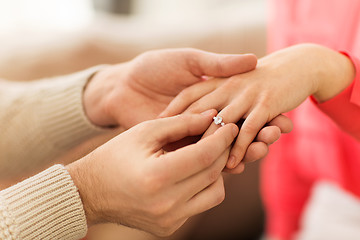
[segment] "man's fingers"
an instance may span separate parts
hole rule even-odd
[[[270,145],[277,141],[280,137],[281,135],[281,131],[279,127],[275,126],[267,126],[263,128],[262,128],[258,134],[256,138],[256,141],[265,143],[266,145]]]
[[[241,162],[236,166],[236,167],[232,169],[226,168],[225,167],[224,172],[232,174],[241,174],[245,169],[245,164]]]
[[[202,139],[195,144],[190,145],[172,152],[167,153],[159,160],[163,163],[159,167],[158,171],[172,173],[171,177],[172,181],[179,182],[211,166],[219,157],[231,144],[237,135],[238,133],[238,127],[234,124],[228,124],[218,129],[214,134],[204,139]]]
[[[178,187],[182,190],[178,191],[184,193],[184,200],[188,201],[195,195],[216,181],[220,176],[226,164],[230,151],[230,147],[225,150],[211,166],[196,174],[178,183]]]
[[[191,144],[193,144],[197,142],[201,139],[201,135],[196,135],[198,136],[192,136],[186,137],[178,141],[170,143],[164,146],[163,149],[164,150],[167,152],[175,151],[176,150]]]
[[[251,143],[247,150],[245,155],[242,161],[244,163],[253,162],[261,159],[265,157],[268,153],[269,149],[268,145],[263,142],[254,142],[252,143]]]
[[[204,138],[214,133],[219,127],[219,125],[217,125],[214,123],[213,122],[202,136],[202,138]]]
[[[158,119],[142,123],[138,129],[142,130],[141,134],[147,136],[142,140],[146,143],[151,144],[153,151],[157,151],[167,144],[174,142],[189,136],[193,136],[202,134],[208,127],[211,124],[213,116],[215,116],[217,112],[214,109],[203,112],[202,114],[186,114],[174,116],[174,117]]]
[[[293,124],[291,120],[292,119],[290,119],[284,115],[281,114],[268,123],[269,126],[276,126],[280,128],[282,134],[283,133],[287,133],[291,132],[293,128]]]
[[[223,178],[220,174],[220,177],[212,184],[207,188],[202,191],[189,200],[184,210],[187,216],[192,216],[210,209],[218,205],[224,200],[225,196],[225,191]]]
[[[242,161],[245,162],[251,162],[262,159],[262,158],[267,157],[266,156],[269,150],[267,146],[272,144],[280,138],[281,132],[279,128],[275,126],[268,126],[261,129],[256,138],[256,142],[252,142],[247,149],[244,157]],[[210,126],[203,135],[203,138],[213,133],[218,127],[217,125],[213,124],[210,125]]]
[[[238,74],[250,71],[255,69],[257,63],[257,59],[255,55],[251,54],[235,55],[225,54],[219,54],[211,53],[203,51],[197,51],[193,57],[194,58],[189,59],[189,65],[190,69],[193,73],[199,77],[203,76],[203,75],[215,77],[229,77]]]
[[[256,142],[252,142],[247,149],[244,157],[242,161],[245,163],[259,160],[265,157],[268,153],[269,149],[268,145],[272,144],[279,139],[281,135],[281,131],[279,127],[275,126],[268,126],[261,129],[256,138]]]

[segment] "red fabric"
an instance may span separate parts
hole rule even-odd
[[[311,97],[311,99],[314,103],[318,105],[318,108],[328,115],[331,119],[337,123],[339,127],[350,134],[358,140],[360,140],[360,124],[354,124],[356,123],[360,123],[360,74],[356,74],[355,78],[351,85],[338,95],[332,99],[320,104],[319,105],[315,99]],[[341,52],[345,55],[349,57],[352,61],[355,67],[359,71],[360,69],[360,61],[355,57],[348,54],[349,53]]]
[[[299,228],[299,220],[310,193],[311,188],[316,181],[322,180],[333,181],[360,198],[360,143],[355,139],[360,139],[360,62],[358,58],[360,54],[360,1],[342,0],[271,0],[272,13],[269,22],[269,51],[275,51],[288,46],[300,43],[311,42],[324,45],[338,51],[343,50],[348,53],[354,64],[357,73],[353,83],[341,93],[332,99],[322,104],[317,104],[309,100],[287,115],[294,121],[294,130],[289,134],[285,135],[271,147],[269,155],[262,165],[262,192],[267,215],[267,235],[274,237],[279,237],[283,239],[291,239]]]

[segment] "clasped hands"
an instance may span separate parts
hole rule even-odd
[[[190,217],[218,205],[224,198],[223,179],[221,173],[224,169],[231,173],[239,173],[243,171],[244,166],[241,162],[256,160],[265,156],[268,150],[268,146],[279,138],[281,132],[289,132],[292,127],[291,121],[281,114],[295,108],[311,95],[320,101],[325,100],[342,90],[346,85],[331,90],[327,86],[336,86],[340,74],[348,73],[347,81],[351,81],[354,74],[352,64],[345,56],[328,49],[312,45],[300,45],[277,52],[259,60],[258,66],[254,55],[227,55],[215,54],[192,49],[149,51],[129,62],[108,67],[96,74],[85,89],[84,96],[84,109],[90,121],[99,126],[121,126],[129,130],[117,136],[87,156],[69,165],[68,169],[80,192],[89,225],[101,222],[114,222],[140,229],[161,236],[169,235],[177,229]],[[164,150],[168,146],[181,140],[195,136],[203,136],[200,140],[190,142],[169,152]],[[222,127],[216,126],[212,120],[218,113],[227,124]]]
[[[149,51],[126,63],[112,66],[105,70],[98,73],[90,83],[84,96],[90,101],[84,101],[87,114],[94,124],[101,126],[119,126],[128,129],[141,122],[155,118],[172,116],[186,112],[199,113],[211,109],[219,111],[227,105],[222,98],[211,99],[208,104],[201,102],[199,109],[191,108],[187,111],[178,107],[179,103],[188,104],[197,101],[202,95],[206,95],[218,86],[203,84],[205,78],[220,78],[224,80],[228,77],[231,82],[233,76],[254,70],[257,63],[256,57],[250,54],[244,55],[216,54],[193,49],[164,50]],[[250,142],[242,143],[243,149],[237,156],[237,162],[251,162],[265,157],[268,151],[268,145],[273,143],[280,137],[280,133],[289,132],[292,128],[292,122],[284,116],[276,116],[265,123],[257,131]],[[241,118],[232,119],[224,115],[224,119],[228,123],[232,122],[237,123]],[[228,89],[220,89],[221,95],[228,96]],[[214,132],[215,127],[213,125],[204,136],[208,135]],[[231,172],[238,173],[243,170],[243,163],[238,169]],[[236,164],[227,164],[231,166]]]

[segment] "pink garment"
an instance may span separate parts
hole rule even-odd
[[[360,74],[357,75],[353,83],[345,90],[337,96],[323,104],[318,105],[309,100],[287,115],[294,121],[294,130],[289,134],[282,136],[280,140],[272,146],[268,158],[263,162],[262,173],[262,190],[267,216],[267,232],[268,236],[291,239],[299,227],[299,219],[310,193],[311,188],[316,181],[323,180],[335,182],[351,193],[360,198],[360,144],[353,136],[360,140]],[[271,0],[271,15],[269,23],[269,48],[270,52],[295,44],[309,42],[320,44],[338,51],[344,51],[350,55],[358,74],[360,70],[360,63],[358,59],[360,55],[360,1],[354,0]],[[340,129],[345,129],[347,133]]]

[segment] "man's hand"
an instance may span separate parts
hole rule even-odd
[[[193,49],[171,49],[169,50],[158,50],[146,52],[129,62],[108,67],[105,68],[94,76],[86,88],[84,94],[84,106],[86,113],[91,121],[96,125],[101,126],[121,126],[127,129],[143,121],[156,118],[167,106],[174,98],[174,97],[184,89],[196,83],[201,82],[203,76],[220,77],[229,77],[233,75],[253,70],[256,66],[257,58],[253,55],[234,55],[216,54]]]
[[[171,152],[164,152],[163,147],[167,144],[189,136],[202,135],[212,122],[212,117],[218,113],[214,110],[210,110],[202,114],[190,114],[148,121],[138,125],[111,140],[84,158],[67,166],[68,170],[80,192],[89,225],[104,222],[117,223],[136,228],[161,236],[169,235],[179,228],[189,217],[209,209],[221,203],[225,196],[221,172],[226,164],[229,148],[238,133],[238,127],[234,124],[228,124],[220,128],[213,134],[194,144],[189,145]]]

